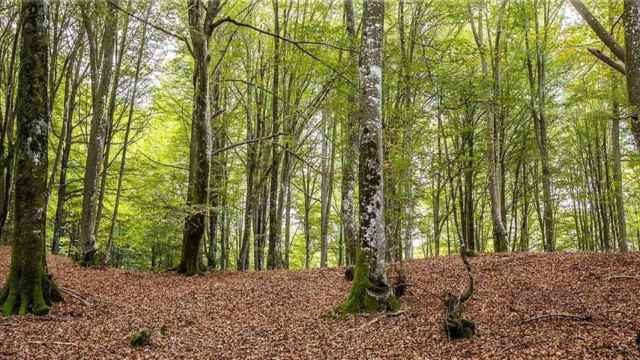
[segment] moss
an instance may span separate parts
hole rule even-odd
[[[346,301],[341,307],[341,311],[345,313],[355,314],[360,313],[373,313],[381,311],[398,311],[400,304],[396,297],[392,294],[389,287],[385,285],[381,288],[373,284],[370,279],[370,272],[364,257],[359,254],[357,256],[352,287],[349,296]],[[388,295],[377,297],[370,294],[375,293],[382,293],[386,291]]]
[[[129,339],[130,341],[130,345],[133,347],[140,347],[148,345],[150,343],[151,333],[149,329],[143,328],[138,330],[131,334]]]
[[[401,305],[400,302],[396,296],[391,296],[387,299],[387,303],[388,311],[393,312],[395,312],[399,310]]]
[[[15,290],[10,290],[7,297],[4,302],[3,305],[2,309],[3,315],[8,316],[13,314],[17,299],[17,294]]]

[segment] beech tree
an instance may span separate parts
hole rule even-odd
[[[364,0],[362,49],[359,72],[360,80],[360,113],[361,119],[359,168],[360,226],[359,233],[360,247],[358,251],[352,288],[349,297],[344,305],[344,311],[351,313],[397,310],[399,305],[388,283],[385,268],[386,241],[384,219],[383,158],[382,129],[382,62],[384,23],[384,0]]]
[[[188,4],[189,30],[191,38],[191,46],[194,63],[193,76],[193,104],[189,162],[189,180],[187,198],[188,213],[184,223],[184,228],[181,260],[177,271],[189,276],[202,272],[201,251],[202,240],[205,230],[205,219],[208,214],[208,205],[211,150],[211,129],[209,107],[210,98],[209,93],[209,43],[214,27],[213,21],[219,10],[219,2],[215,0],[208,1],[207,6],[200,0],[190,0]]]
[[[112,76],[114,52],[117,34],[118,12],[116,8],[118,0],[111,0],[104,3],[96,3],[95,6],[104,6],[106,11],[104,32],[100,49],[98,46],[98,36],[94,17],[96,13],[90,9],[87,3],[81,3],[83,21],[89,44],[89,57],[91,73],[92,112],[91,129],[88,146],[84,177],[82,212],[80,223],[80,240],[82,248],[82,254],[81,263],[85,265],[93,265],[95,261],[96,247],[95,229],[97,220],[98,200],[100,184],[100,177],[103,166],[107,132],[109,125],[106,118],[106,108],[108,91]]]
[[[48,153],[49,117],[48,96],[48,67],[49,39],[48,2],[44,0],[34,0],[22,2],[22,25],[18,95],[16,107],[17,130],[16,147],[15,219],[15,236],[11,256],[11,265],[6,285],[0,292],[0,304],[5,315],[30,313],[41,315],[48,313],[51,303],[62,299],[53,280],[48,273],[46,262],[45,236]]]

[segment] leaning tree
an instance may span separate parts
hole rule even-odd
[[[353,283],[350,295],[343,307],[344,311],[350,313],[385,311],[395,311],[399,305],[388,283],[385,271],[385,258],[386,246],[383,205],[383,155],[382,132],[382,71],[384,0],[364,0],[362,47],[360,66],[360,108],[361,120],[359,170],[360,218],[360,248],[357,253]]]
[[[46,268],[45,233],[48,154],[48,129],[49,121],[47,88],[49,40],[48,27],[48,4],[46,0],[32,0],[22,2],[22,28],[18,93],[16,108],[17,120],[15,198],[15,237],[12,248],[10,271],[6,285],[0,292],[0,304],[5,315],[33,313],[39,315],[46,314],[52,302],[62,300]]]

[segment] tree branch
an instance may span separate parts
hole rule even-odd
[[[618,44],[614,38],[591,13],[581,0],[569,0],[576,10],[600,39],[612,52],[620,61],[625,62],[625,50]]]
[[[230,23],[235,25],[253,30],[261,34],[273,37],[285,42],[291,44],[305,54],[329,69],[353,86],[357,86],[349,78],[343,75],[343,72],[339,71],[332,66],[328,64],[307,49],[305,49],[303,45],[317,45],[324,46],[344,51],[352,51],[349,49],[343,48],[330,44],[320,42],[304,41],[298,41],[261,29],[252,25],[235,20],[229,17],[225,17],[211,24],[213,29],[225,23]]]
[[[592,48],[587,48],[590,53],[610,67],[624,75],[626,75],[626,69],[625,65],[618,62],[613,59],[612,59],[600,51],[600,50]]]

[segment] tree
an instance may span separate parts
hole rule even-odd
[[[188,212],[184,224],[181,260],[177,271],[189,276],[202,272],[201,253],[202,240],[205,230],[205,219],[208,213],[209,179],[211,151],[211,132],[209,108],[209,74],[208,70],[209,56],[209,43],[214,27],[213,21],[219,10],[219,1],[215,0],[208,1],[207,7],[201,0],[190,0],[188,4],[189,29],[191,40],[192,55],[194,60],[193,81],[193,103],[189,163],[189,180],[187,198]]]
[[[82,248],[82,256],[81,263],[85,265],[92,265],[95,261],[96,248],[95,229],[97,216],[100,176],[103,166],[103,162],[108,125],[105,114],[105,108],[113,67],[114,51],[117,33],[117,0],[110,0],[106,5],[105,27],[102,39],[101,50],[97,46],[97,31],[93,13],[89,11],[87,3],[83,3],[81,8],[85,31],[88,36],[91,73],[92,109],[91,132],[89,138],[84,178],[82,209],[80,224],[80,240]],[[100,52],[102,54],[101,65],[97,64]]]
[[[32,313],[38,315],[47,314],[52,302],[62,300],[53,281],[48,273],[46,264],[45,229],[46,220],[45,215],[47,185],[49,118],[48,95],[48,62],[49,42],[48,19],[48,3],[43,0],[23,1],[22,8],[23,21],[18,92],[18,98],[16,106],[17,129],[16,150],[15,220],[15,239],[12,247],[11,266],[6,285],[0,292],[0,302],[4,315]]]
[[[355,263],[357,244],[357,228],[355,222],[355,191],[358,165],[357,162],[358,154],[359,118],[357,112],[356,92],[354,87],[349,87],[349,92],[347,98],[348,113],[342,130],[343,136],[342,184],[341,195],[341,216],[346,257],[346,265],[352,265]],[[344,20],[349,43],[348,63],[350,79],[357,79],[357,56],[355,55],[356,43],[356,32],[354,18],[353,0],[344,0]]]
[[[384,23],[384,0],[364,0],[362,51],[359,71],[360,77],[360,111],[361,117],[359,173],[360,215],[360,229],[359,234],[361,247],[358,251],[352,288],[349,296],[343,307],[345,312],[352,313],[397,310],[399,305],[388,283],[385,271],[385,262],[386,244],[384,218],[382,119],[382,62]]]
[[[636,148],[640,150],[640,118],[638,114],[640,113],[640,3],[636,0],[624,0],[623,20],[625,31],[624,35],[625,41],[625,46],[624,50],[615,39],[601,24],[595,16],[588,9],[581,0],[569,0],[574,7],[598,37],[610,50],[616,59],[613,59],[596,49],[588,49],[591,53],[606,64],[622,74],[626,75],[627,83],[628,100],[631,108],[630,115],[630,123],[632,132],[636,142]]]

